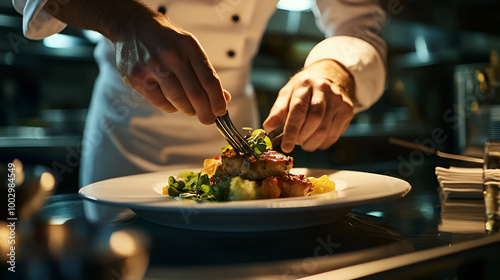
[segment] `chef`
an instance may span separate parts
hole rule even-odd
[[[80,177],[82,186],[104,179],[145,172],[156,171],[169,166],[184,164],[202,164],[203,160],[218,154],[225,141],[213,124],[216,117],[228,110],[236,127],[260,127],[254,93],[249,81],[251,62],[256,53],[267,22],[276,9],[277,0],[146,0],[142,2],[138,0],[12,0],[16,10],[23,15],[23,30],[26,38],[41,39],[61,31],[68,24],[79,28],[95,30],[104,35],[95,49],[95,57],[100,70],[94,88],[84,131]],[[282,150],[289,153],[297,144],[307,151],[329,148],[347,128],[354,114],[371,106],[382,94],[384,87],[386,46],[380,35],[385,14],[375,0],[317,0],[314,9],[318,24],[327,37],[311,50],[302,68],[283,88],[263,125],[268,131],[285,123],[285,133],[282,143]]]

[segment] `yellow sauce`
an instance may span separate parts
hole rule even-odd
[[[309,194],[313,195],[325,193],[333,191],[335,191],[335,182],[334,182],[326,175],[324,175],[318,178],[314,177],[310,177],[308,178],[313,185],[313,191]]]

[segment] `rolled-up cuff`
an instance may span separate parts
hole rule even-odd
[[[13,4],[16,10],[23,15],[23,32],[26,38],[37,40],[44,38],[62,31],[67,25],[54,17],[48,12],[50,10],[57,11],[62,4],[57,3],[53,6],[46,6],[48,0],[13,0]]]
[[[374,47],[365,41],[358,38],[346,36],[336,36],[325,39],[314,47],[309,54],[305,63],[306,67],[315,62],[324,59],[332,59],[337,61],[346,67],[350,72],[354,79],[355,87],[355,97],[354,112],[357,113],[367,109],[371,106],[382,96],[385,85],[385,78],[386,74],[385,65],[380,55]]]

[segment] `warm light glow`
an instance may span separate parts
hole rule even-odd
[[[397,79],[396,83],[395,81],[395,85],[394,87],[396,91],[401,92],[405,92],[405,86],[402,80],[401,79]]]
[[[133,237],[128,233],[122,230],[112,233],[112,234],[110,238],[110,244],[111,250],[117,254],[125,256],[129,256],[133,255],[136,251],[136,245]]]
[[[15,166],[16,170],[21,171],[23,171],[23,166],[22,162],[18,159],[14,159],[12,162]]]
[[[54,176],[50,173],[49,172],[45,172],[41,175],[40,180],[40,186],[42,190],[46,191],[50,191],[54,189],[55,185],[55,180]]]
[[[1,252],[0,260],[4,262],[6,257],[9,252],[9,247],[10,247],[7,241],[9,237],[10,233],[10,229],[6,226],[8,225],[6,222],[0,221],[0,241],[1,239],[0,246],[0,254]]]
[[[51,252],[53,256],[58,256],[62,255],[67,234],[66,231],[66,226],[64,225],[60,225],[55,224],[48,226],[48,247]]]
[[[22,162],[18,159],[15,159],[11,162],[13,163],[15,167],[14,171],[15,177],[15,182],[17,186],[21,185],[23,184],[25,179],[25,175]]]

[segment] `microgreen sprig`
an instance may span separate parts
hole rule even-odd
[[[259,129],[253,130],[252,128],[248,127],[244,127],[241,129],[248,131],[249,133],[249,137],[248,135],[247,141],[252,149],[254,150],[254,153],[257,158],[261,156],[268,148],[272,148],[272,143],[271,141],[263,129]],[[228,149],[232,149],[231,145],[228,144],[222,148],[222,152]]]
[[[186,171],[180,173],[177,177],[171,176],[168,179],[168,195],[171,196],[194,200],[198,202],[207,201],[226,201],[228,195],[231,178],[227,177],[222,177],[216,184],[211,184],[210,179],[207,174],[202,174],[199,172],[194,172]]]

